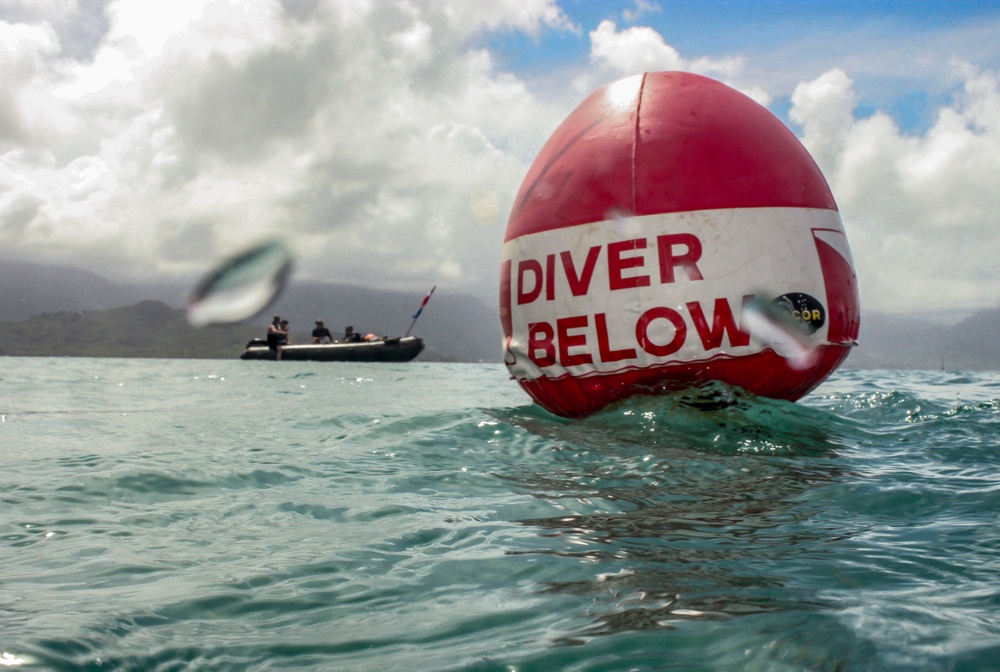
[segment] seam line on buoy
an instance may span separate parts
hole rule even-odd
[[[642,99],[643,95],[646,78],[648,73],[644,72],[642,78],[640,85],[636,110],[632,152],[631,161],[631,181],[632,203],[631,209],[634,216],[637,212],[636,179],[636,157],[639,140],[640,116]]]

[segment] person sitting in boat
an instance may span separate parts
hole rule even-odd
[[[366,342],[372,342],[382,340],[379,336],[373,333],[368,333],[370,334],[365,335],[364,340]]]
[[[354,331],[354,326],[346,326],[343,342],[361,342],[363,339],[360,333]]]
[[[280,322],[279,339],[277,345],[280,346],[290,345],[290,337],[289,320],[281,320]]]
[[[282,338],[286,338],[288,334],[282,332],[281,324],[282,322],[280,316],[276,315],[269,326],[267,332],[267,342],[269,349],[276,350],[281,343]]]
[[[315,327],[312,332],[312,343],[317,344],[328,344],[332,343],[333,339],[332,335],[328,328],[326,328],[323,320],[315,320]]]

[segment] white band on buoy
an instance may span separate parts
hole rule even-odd
[[[761,290],[772,297],[792,293],[815,297],[816,303],[802,310],[791,306],[792,317],[820,326],[810,330],[809,339],[816,344],[826,343],[825,288],[815,238],[845,241],[836,248],[852,262],[838,211],[803,208],[744,208],[624,217],[527,235],[509,241],[503,248],[502,264],[509,264],[509,290],[512,331],[507,362],[513,377],[521,379],[607,373],[674,362],[694,362],[720,356],[743,356],[760,352],[765,346],[741,322],[742,304]]]

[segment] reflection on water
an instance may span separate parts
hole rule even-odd
[[[588,596],[594,601],[586,623],[575,635],[580,637],[669,628],[689,619],[720,619],[792,609],[808,611],[826,607],[816,595],[795,588],[794,575],[780,568],[789,561],[797,563],[844,538],[844,530],[816,524],[817,504],[804,497],[818,484],[839,478],[838,445],[831,432],[845,421],[823,412],[784,402],[756,398],[721,385],[700,391],[629,400],[589,419],[569,421],[523,412],[507,420],[552,440],[552,458],[543,474],[520,464],[500,476],[561,510],[563,515],[521,520],[521,524],[541,529],[545,546],[511,554],[557,556],[593,565],[593,573],[551,582],[543,592]]]

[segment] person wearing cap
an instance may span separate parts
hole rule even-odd
[[[325,325],[323,320],[315,320],[315,327],[312,332],[312,343],[317,344],[330,344],[333,340],[332,334]]]

